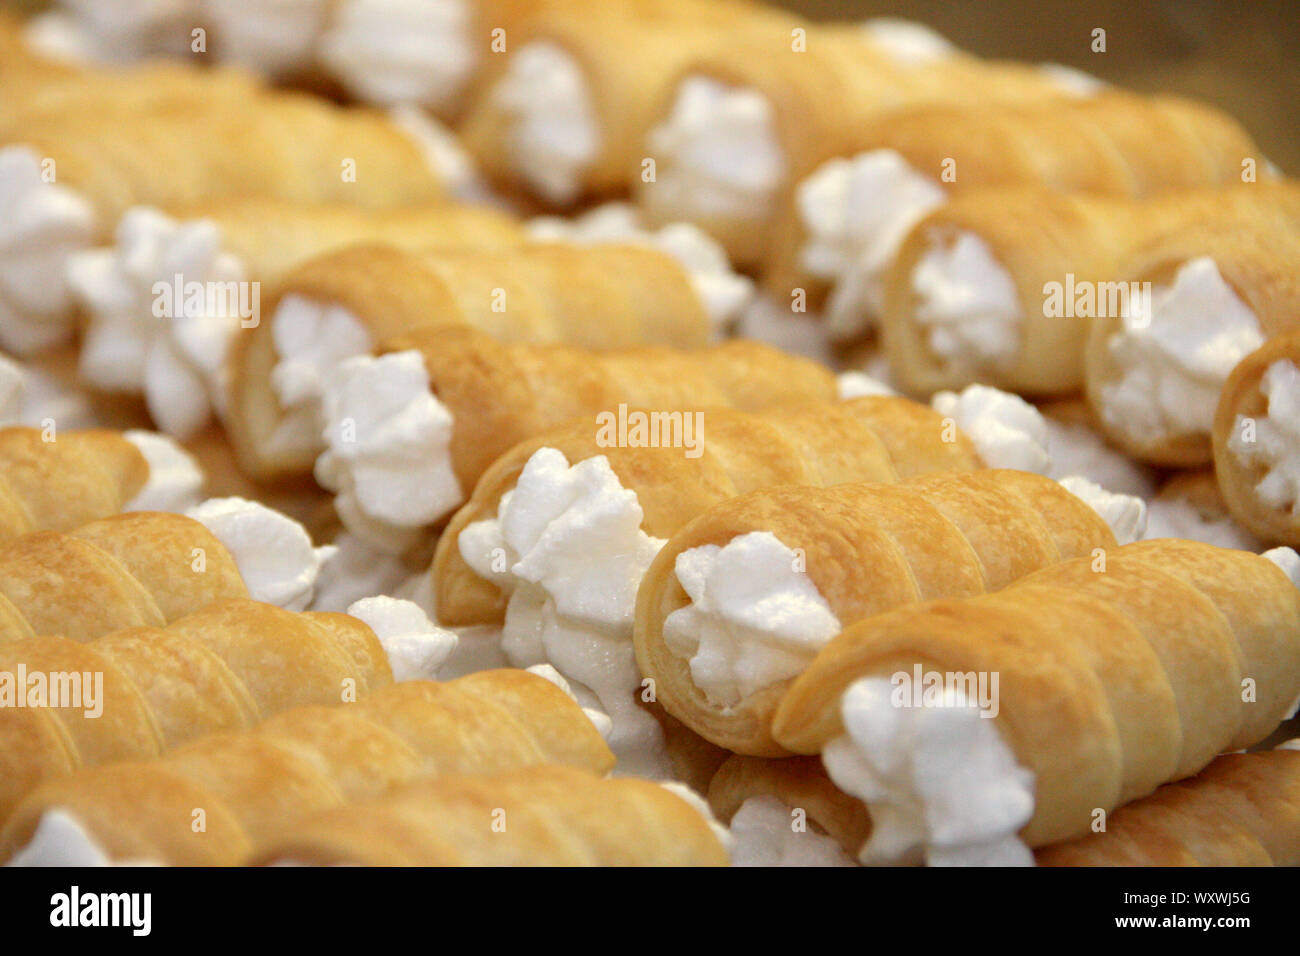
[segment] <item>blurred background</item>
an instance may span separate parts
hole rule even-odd
[[[814,19],[895,16],[923,21],[966,49],[983,56],[1055,61],[1084,70],[1110,82],[1144,91],[1165,91],[1201,97],[1231,112],[1248,128],[1272,160],[1292,175],[1300,175],[1300,4],[1294,0],[771,0]],[[47,5],[43,0],[0,0],[0,5],[33,11]],[[1106,29],[1107,52],[1092,53],[1092,30]]]

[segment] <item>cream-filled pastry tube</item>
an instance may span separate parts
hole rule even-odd
[[[80,707],[47,699],[0,709],[0,767],[0,820],[36,786],[82,769],[122,760],[151,759],[187,741],[209,733],[244,730],[288,708],[361,699],[393,682],[389,660],[377,633],[360,618],[344,614],[298,613],[239,597],[216,600],[165,625],[129,626],[80,642],[80,635],[32,637],[0,645],[0,666],[8,674],[69,674],[82,679]]]
[[[838,789],[826,774],[818,757],[795,757],[776,759],[732,755],[721,765],[709,784],[707,797],[711,808],[720,820],[728,825],[732,836],[731,860],[733,866],[820,866],[856,866],[855,851],[869,838],[871,820],[862,802]]]
[[[390,247],[357,246],[307,262],[284,277],[267,307],[268,321],[236,341],[228,369],[231,391],[226,422],[244,468],[256,476],[308,470],[322,447],[323,396],[345,359],[371,355],[384,340],[421,328],[459,326],[484,332],[503,342],[568,345],[597,351],[650,344],[688,349],[703,346],[714,337],[717,301],[708,295],[717,274],[712,263],[679,256],[670,242],[657,249],[646,242],[579,244],[549,241],[502,249],[404,251]]]
[[[1300,546],[1300,330],[1278,334],[1240,361],[1228,377],[1221,392],[1212,429],[1214,472],[1222,498],[1233,517],[1260,539],[1293,547]]]
[[[657,112],[646,140],[655,175],[638,177],[637,198],[652,221],[694,221],[715,235],[737,261],[753,266],[768,256],[769,232],[791,187],[831,157],[852,154],[862,127],[900,107],[927,103],[963,104],[965,110],[996,103],[1061,99],[1068,92],[1048,73],[1032,67],[977,60],[941,43],[903,45],[900,35],[867,23],[823,25],[777,22],[731,35],[680,69]]]
[[[874,829],[858,856],[865,862],[1030,863],[1030,849],[1086,835],[1098,816],[1149,794],[1163,783],[1192,776],[1223,751],[1248,747],[1266,738],[1290,712],[1300,691],[1300,559],[1288,548],[1260,555],[1185,541],[1162,539],[1109,549],[1040,571],[998,593],[900,608],[850,626],[832,640],[781,699],[772,728],[779,743],[801,754],[819,753],[837,786],[867,803]]]
[[[120,220],[108,245],[70,255],[65,275],[84,320],[79,372],[87,383],[102,391],[142,393],[152,417],[165,432],[184,438],[195,435],[224,407],[226,358],[237,336],[250,335],[261,324],[263,298],[292,267],[326,252],[364,242],[382,242],[399,248],[418,249],[437,244],[469,248],[494,248],[522,241],[522,228],[506,214],[480,207],[438,204],[397,209],[369,209],[345,204],[238,198],[173,208],[131,207]]]
[[[0,131],[0,277],[0,341],[8,350],[26,354],[57,343],[69,335],[70,296],[65,270],[69,256],[111,236],[121,217],[135,205],[178,206],[227,197],[269,196],[298,201],[337,202],[375,208],[431,203],[445,196],[443,182],[428,145],[386,114],[337,106],[304,94],[263,91],[239,96],[201,94],[142,106],[106,101],[42,111]],[[255,150],[234,147],[242,142],[257,143]]]
[[[1057,190],[1132,197],[1241,182],[1246,167],[1265,167],[1257,147],[1236,121],[1204,104],[1165,96],[1151,97],[1101,91],[1093,96],[1050,103],[994,104],[975,109],[952,106],[924,106],[900,110],[855,128],[853,144],[797,182],[772,228],[772,252],[766,269],[771,293],[786,300],[795,287],[827,292],[826,311],[832,333],[847,338],[868,328],[882,307],[883,276],[911,228],[955,193],[992,186],[1035,185]]]
[[[834,374],[820,365],[753,342],[737,341],[685,352],[653,347],[597,352],[567,346],[505,343],[468,326],[428,326],[383,344],[379,356],[362,356],[345,361],[324,394],[327,448],[314,465],[318,481],[336,493],[335,505],[348,529],[389,551],[403,551],[425,540],[430,527],[460,505],[490,464],[513,445],[573,418],[605,412],[617,415],[620,406],[686,414],[706,406],[758,409],[800,400],[833,398],[836,387]]]
[[[110,859],[142,859],[173,865],[232,865],[263,845],[283,837],[302,815],[377,798],[400,785],[456,774],[513,773],[539,764],[569,767],[595,774],[607,773],[614,761],[595,726],[571,697],[545,679],[519,670],[483,671],[445,683],[422,680],[388,684],[349,702],[335,689],[331,697],[268,715],[262,722],[194,739],[164,753],[142,753],[46,782],[20,802],[0,834],[0,859],[24,848],[39,853],[40,825],[47,814],[60,811],[74,817],[87,844],[100,846]],[[192,826],[193,807],[203,807],[210,827],[196,833]]]
[[[1106,830],[1040,849],[1034,856],[1038,866],[1300,866],[1300,753],[1293,749],[1277,749],[1272,751],[1226,754],[1217,758],[1195,777],[1162,786],[1151,795],[1120,808],[1107,821]]]
[[[842,629],[885,610],[937,597],[971,596],[994,590],[1048,565],[1116,546],[1115,533],[1093,505],[1049,478],[1025,472],[991,469],[922,477],[900,484],[845,484],[830,488],[780,487],[751,492],[716,505],[679,530],[658,551],[638,590],[633,638],[638,666],[667,711],[710,741],[738,753],[777,757],[791,752],[787,743],[772,736],[771,720],[785,691]]]
[[[1217,230],[1198,222],[1133,251],[1120,272],[1121,279],[1149,288],[1149,308],[1123,310],[1116,316],[1093,320],[1085,357],[1086,391],[1098,422],[1109,440],[1136,459],[1164,466],[1195,468],[1213,460],[1212,435],[1216,411],[1225,384],[1236,365],[1271,337],[1297,328],[1300,318],[1300,276],[1294,267],[1300,259],[1300,233],[1294,221],[1270,226],[1261,216],[1261,222]]]
[[[539,766],[491,776],[441,778],[402,787],[379,799],[309,816],[269,847],[253,857],[251,862],[317,865],[422,866],[726,866],[728,861],[724,830],[716,824],[703,801],[686,787],[640,780],[605,779],[565,766]],[[506,821],[505,828],[491,826],[494,812]]]
[[[504,624],[503,649],[514,666],[551,664],[584,700],[608,713],[613,723],[610,741],[624,770],[650,776],[670,770],[660,711],[649,705],[631,643],[636,590],[659,547],[689,520],[721,501],[759,487],[794,484],[825,486],[851,481],[895,482],[925,473],[972,470],[982,465],[974,444],[941,414],[901,397],[871,396],[838,403],[802,403],[751,414],[722,408],[685,413],[682,445],[639,443],[630,430],[662,413],[633,408],[626,413],[629,440],[619,442],[617,414],[589,415],[519,444],[494,462],[441,536],[432,567],[435,606],[441,621],[458,624]]]
[[[507,52],[499,57],[471,103],[460,130],[485,173],[504,188],[524,192],[555,208],[568,208],[585,199],[624,194],[645,169],[647,131],[677,72],[693,57],[762,23],[777,23],[785,36],[798,21],[760,6],[654,0],[642,2],[545,9],[512,34]]]
[[[882,278],[882,307],[878,318],[893,379],[906,392],[920,394],[982,382],[1028,394],[1067,395],[1083,390],[1084,354],[1092,320],[1116,319],[1126,310],[1137,314],[1151,290],[1120,277],[1128,254],[1157,238],[1193,229],[1203,233],[1255,231],[1267,237],[1281,231],[1300,233],[1300,188],[1280,180],[1275,184],[1256,183],[1133,199],[1063,193],[1038,186],[963,192],[929,214],[910,230]]]

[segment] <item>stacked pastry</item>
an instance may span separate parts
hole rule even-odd
[[[1202,102],[1116,90],[1061,66],[980,60],[919,26],[891,21],[816,23],[750,0],[180,2],[119,10],[79,0],[27,24],[0,17],[0,344],[0,471],[0,860],[13,864],[711,865],[1296,863],[1300,798],[1291,750],[1264,751],[1300,693],[1300,305],[1300,189],[1273,169],[1236,121]],[[290,494],[309,527],[266,505]]]

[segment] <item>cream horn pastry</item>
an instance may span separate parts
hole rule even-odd
[[[164,626],[128,626],[84,641],[85,631],[0,642],[0,673],[13,682],[25,705],[0,708],[0,766],[0,820],[35,786],[82,769],[116,761],[151,759],[189,740],[218,731],[245,730],[281,711],[310,704],[330,704],[363,697],[393,682],[389,659],[375,631],[359,617],[333,613],[295,613],[243,597],[217,600]],[[28,701],[35,676],[54,686],[52,674],[83,680],[81,707],[56,704],[53,699]]]
[[[739,340],[688,352],[648,347],[597,352],[562,345],[508,344],[469,326],[427,326],[379,346],[380,355],[348,359],[324,389],[327,449],[315,463],[316,479],[336,494],[335,504],[346,528],[381,548],[398,553],[422,542],[430,526],[458,507],[490,464],[513,445],[576,417],[607,411],[616,414],[620,405],[682,413],[709,406],[754,410],[807,399],[829,399],[836,394],[836,377],[823,366],[754,342]]]
[[[648,128],[645,150],[655,163],[654,175],[635,178],[638,200],[652,221],[688,221],[702,226],[722,242],[734,260],[747,265],[760,264],[767,254],[769,231],[790,188],[828,159],[853,153],[862,129],[900,107],[937,103],[957,105],[964,111],[982,110],[991,104],[1061,100],[1070,92],[1049,72],[1023,65],[985,61],[961,53],[935,36],[924,51],[912,38],[905,42],[872,24],[815,24],[777,21],[739,30],[679,67]]]
[[[46,783],[23,800],[0,835],[0,858],[29,843],[44,816],[58,811],[76,818],[86,843],[101,847],[113,859],[148,859],[166,864],[229,865],[292,831],[299,818],[342,805],[376,799],[399,785],[441,776],[516,772],[534,765],[555,764],[602,775],[613,766],[613,758],[594,725],[575,702],[547,680],[521,671],[499,670],[476,673],[450,682],[414,681],[392,684],[350,704],[334,702],[285,710],[248,730],[215,734],[191,741],[153,760],[114,763]],[[193,807],[203,807],[210,827],[196,833],[191,826]]]
[[[735,752],[758,756],[781,756],[792,752],[788,743],[772,736],[771,720],[785,692],[842,629],[885,610],[934,598],[968,596],[992,591],[1045,566],[1116,546],[1115,533],[1094,505],[1051,479],[1025,472],[991,469],[922,477],[900,484],[846,484],[829,488],[773,487],[732,498],[707,510],[676,533],[658,550],[638,590],[633,638],[638,667],[667,711],[710,741]],[[1128,498],[1122,508],[1140,508],[1140,502]],[[1102,499],[1095,506],[1107,512],[1112,503]]]
[[[732,838],[731,860],[733,866],[855,866],[853,854],[869,837],[871,820],[862,802],[838,789],[826,774],[818,757],[762,758],[732,754],[719,768],[708,786],[708,803],[718,819],[729,826]]]
[[[223,405],[225,362],[233,340],[240,334],[250,335],[261,324],[262,299],[291,268],[332,250],[364,242],[380,242],[409,250],[440,244],[468,249],[495,248],[523,241],[522,228],[508,216],[486,208],[444,204],[377,210],[342,204],[240,198],[163,210],[134,206],[120,220],[109,245],[71,255],[65,275],[85,321],[80,362],[81,378],[104,391],[143,393],[151,415],[165,432],[185,438],[195,435]]]
[[[904,391],[921,395],[978,381],[1027,394],[1066,395],[1081,392],[1084,381],[1084,356],[1091,319],[1118,317],[1125,309],[1135,313],[1145,305],[1143,286],[1119,280],[1129,252],[1159,238],[1191,229],[1208,232],[1255,230],[1266,235],[1282,229],[1300,233],[1300,189],[1290,183],[1238,185],[1220,189],[1176,193],[1140,200],[1062,193],[1035,186],[961,193],[922,219],[905,237],[884,276],[879,323],[893,379]]]
[[[694,58],[750,29],[774,24],[776,35],[787,37],[801,21],[758,4],[652,1],[577,7],[566,4],[543,10],[513,32],[507,53],[485,77],[464,118],[460,131],[481,168],[500,186],[525,192],[552,207],[568,208],[582,200],[626,194],[631,183],[642,174],[646,155],[645,137],[661,100],[667,97],[675,74]]]
[[[1234,367],[1271,337],[1300,327],[1300,277],[1293,266],[1300,260],[1300,232],[1294,203],[1282,205],[1291,192],[1277,195],[1277,215],[1238,227],[1216,229],[1212,221],[1194,221],[1181,230],[1147,243],[1128,256],[1118,278],[1149,290],[1149,308],[1124,310],[1092,321],[1085,356],[1086,391],[1099,424],[1110,441],[1135,458],[1157,465],[1187,468],[1207,465],[1213,460],[1212,435],[1219,398]]]
[[[609,243],[537,242],[514,248],[400,250],[392,247],[357,246],[307,261],[280,280],[266,307],[269,320],[236,341],[229,364],[230,392],[227,425],[244,468],[258,478],[308,470],[322,447],[322,398],[346,358],[371,355],[384,340],[427,326],[462,326],[488,333],[503,342],[570,345],[592,350],[648,345],[697,348],[713,338],[715,301],[708,294],[718,276],[708,263],[684,264],[672,247],[652,248],[639,241]]]
[[[852,481],[896,482],[924,473],[968,471],[983,466],[975,444],[948,419],[925,406],[895,396],[866,396],[839,403],[807,402],[751,413],[719,408],[687,413],[678,444],[637,440],[630,429],[654,420],[652,413],[629,409],[627,440],[619,440],[614,414],[587,415],[514,446],[491,465],[440,537],[432,566],[433,600],[441,622],[454,625],[503,624],[505,655],[515,667],[547,663],[557,668],[583,700],[609,714],[614,724],[610,740],[623,768],[646,775],[665,775],[670,768],[661,712],[637,698],[644,689],[631,644],[635,592],[659,546],[692,519],[722,501],[757,488],[789,484],[827,486]]]
[[[1038,850],[1035,856],[1038,866],[1300,866],[1300,753],[1287,748],[1269,751],[1219,756],[1194,778],[1164,785],[1148,796],[1118,809],[1106,823],[1105,830]]]
[[[1237,363],[1222,388],[1211,433],[1214,459],[1214,472],[1222,499],[1234,518],[1260,539],[1293,547],[1300,545],[1300,329],[1277,334]]]
[[[721,831],[701,799],[683,786],[630,779],[601,779],[575,768],[540,766],[492,776],[439,778],[402,787],[376,800],[312,815],[252,858],[252,862],[381,866],[723,866],[729,862]]]
[[[1255,144],[1236,121],[1207,105],[1172,97],[1101,92],[1053,103],[994,103],[974,109],[957,106],[921,106],[899,110],[852,129],[852,145],[804,176],[793,188],[773,227],[767,270],[769,292],[786,302],[795,288],[805,288],[813,302],[818,291],[830,290],[824,306],[832,334],[853,337],[869,326],[882,307],[883,278],[900,245],[915,224],[955,194],[994,186],[1035,185],[1055,190],[1133,197],[1241,182],[1249,167],[1262,179],[1272,175]]]
[[[336,202],[374,208],[428,204],[446,195],[427,136],[379,112],[339,107],[301,93],[263,91],[239,96],[196,95],[150,104],[97,102],[44,111],[0,131],[0,301],[0,340],[8,350],[26,353],[55,344],[67,336],[70,301],[64,270],[69,255],[109,238],[122,216],[135,205],[178,206],[228,197],[271,196],[295,201]],[[238,142],[258,142],[258,149],[231,149]]]
[[[1171,781],[1191,777],[1223,751],[1246,748],[1267,737],[1292,710],[1300,693],[1300,558],[1288,548],[1261,555],[1172,539],[1161,539],[1112,548],[1040,571],[995,594],[904,607],[860,621],[833,639],[788,690],[776,710],[772,734],[789,751],[820,755],[831,777],[843,791],[866,801],[874,825],[858,857],[865,862],[1028,863],[1029,849],[1087,835],[1095,820]]]

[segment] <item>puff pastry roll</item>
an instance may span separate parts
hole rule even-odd
[[[1267,737],[1291,710],[1300,691],[1300,558],[1288,548],[1258,555],[1172,538],[1133,544],[1045,569],[998,593],[900,608],[850,626],[828,644],[780,700],[773,723],[774,739],[793,752],[821,755],[832,779],[846,792],[866,801],[873,820],[873,834],[859,857],[869,863],[927,858],[931,863],[1029,862],[1027,849],[1084,836],[1099,816],[1149,794],[1163,783],[1193,776],[1223,751],[1246,748]]]
[[[786,302],[795,288],[807,289],[811,307],[826,290],[825,312],[831,334],[848,339],[870,327],[882,309],[885,273],[911,227],[953,195],[992,186],[1035,185],[1055,190],[1132,197],[1239,183],[1250,170],[1262,180],[1273,175],[1253,141],[1237,122],[1214,108],[1189,100],[1106,91],[1053,103],[992,104],[977,108],[929,106],[899,110],[851,130],[854,144],[801,179],[772,227],[767,272],[771,293]]]
[[[1187,234],[1300,234],[1300,186],[1282,181],[1172,194],[1141,200],[1057,192],[1039,187],[964,192],[929,214],[908,233],[883,278],[883,302],[879,322],[892,375],[901,389],[918,395],[979,381],[1027,394],[1066,395],[1083,390],[1084,356],[1091,320],[1141,323],[1152,291],[1122,274],[1134,252],[1164,236]]]
[[[1281,749],[1271,751],[1220,756],[1195,777],[1162,786],[1151,795],[1118,809],[1106,823],[1106,830],[1041,849],[1034,855],[1039,866],[1300,866],[1300,751]]]
[[[1208,465],[1213,460],[1212,437],[1214,418],[1223,388],[1234,367],[1271,337],[1300,327],[1300,277],[1293,266],[1300,260],[1300,222],[1292,190],[1275,195],[1277,210],[1256,220],[1217,228],[1210,216],[1135,249],[1121,268],[1121,279],[1150,285],[1150,314],[1103,316],[1092,321],[1085,356],[1086,391],[1096,418],[1108,439],[1131,456],[1157,465],[1186,468]]]
[[[712,406],[753,410],[801,400],[834,398],[836,377],[821,365],[755,342],[739,340],[690,352],[648,347],[598,353],[561,345],[507,344],[469,326],[427,326],[381,345],[381,355],[348,359],[324,391],[327,449],[314,466],[318,481],[336,493],[335,506],[348,529],[389,552],[401,552],[424,541],[428,527],[454,510],[492,462],[513,445],[571,419],[627,406],[665,410],[683,420],[689,410]]]
[[[53,698],[0,708],[0,820],[26,794],[42,782],[113,761],[152,758],[184,742],[212,732],[242,730],[288,708],[360,698],[393,682],[389,662],[376,633],[358,617],[329,613],[296,613],[245,598],[217,600],[164,626],[131,626],[81,642],[82,635],[33,637],[0,644],[0,671],[16,682],[25,673],[28,683],[12,688],[16,695],[28,695],[42,678],[53,695],[55,674],[70,682],[81,682],[81,706],[56,705]]]
[[[383,341],[423,327],[461,325],[490,334],[502,342],[567,345],[600,350],[650,344],[692,349],[709,343],[715,323],[693,272],[668,253],[636,243],[579,243],[549,240],[510,248],[400,250],[389,246],[356,246],[310,260],[285,275],[267,305],[268,321],[236,340],[229,365],[230,391],[228,427],[244,468],[260,478],[307,471],[322,448],[322,397],[341,364],[350,357],[371,355]]]
[[[846,484],[830,488],[776,487],[732,498],[701,514],[670,538],[651,562],[638,591],[633,641],[640,672],[652,681],[657,698],[667,711],[710,741],[738,753],[778,757],[794,750],[785,740],[772,736],[771,721],[785,692],[842,629],[891,608],[939,597],[964,597],[995,590],[1046,566],[1115,546],[1115,535],[1099,513],[1056,481],[1026,472],[991,469],[923,477],[898,485]]]
[[[442,778],[404,787],[379,800],[316,814],[254,856],[253,862],[293,862],[312,865],[346,864],[380,866],[726,866],[728,853],[701,800],[685,788],[632,779],[602,779],[571,768],[543,766],[495,776]]]
[[[1300,440],[1297,418],[1300,397],[1300,329],[1276,335],[1240,361],[1227,378],[1218,402],[1211,436],[1214,458],[1214,472],[1222,498],[1233,517],[1261,540],[1300,547],[1300,476],[1295,473],[1297,444]]]
[[[25,798],[0,834],[0,857],[7,857],[31,841],[43,816],[58,810],[76,819],[83,841],[99,847],[111,859],[142,859],[181,865],[232,865],[263,846],[275,845],[296,831],[300,820],[342,805],[377,799],[399,785],[450,775],[519,773],[523,768],[551,764],[603,775],[614,762],[594,725],[571,698],[544,678],[517,670],[479,671],[451,682],[411,681],[390,685],[354,703],[300,707],[282,712],[244,732],[215,734],[187,743],[154,760],[113,763],[48,782]],[[201,811],[205,828],[195,827],[196,810]]]

